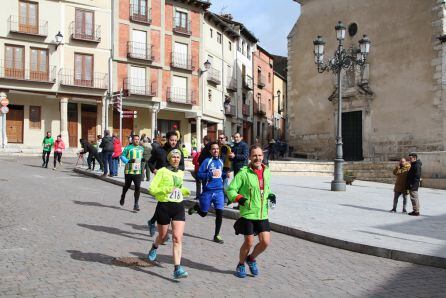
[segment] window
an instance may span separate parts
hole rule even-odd
[[[48,81],[49,77],[48,76],[48,50],[46,49],[31,48],[30,57],[30,80],[43,81]]]
[[[38,34],[38,4],[36,3],[25,1],[20,1],[19,4],[19,31],[22,32],[33,34]]]
[[[228,43],[229,52],[230,51],[232,51],[232,44],[230,40]]]
[[[210,32],[210,38],[213,38],[213,30],[211,27]]]
[[[24,47],[20,46],[6,45],[5,48],[5,77],[14,78],[24,78]]]
[[[75,14],[75,37],[83,39],[94,40],[94,12],[92,11],[80,9],[76,9]]]
[[[29,128],[32,129],[41,129],[41,107],[39,106],[30,106],[29,113]]]
[[[162,136],[164,136],[168,133],[166,132],[172,131],[174,126],[176,126],[179,131],[180,129],[180,121],[176,120],[170,120],[158,119],[157,128]]]
[[[174,45],[174,49],[172,57],[172,65],[175,67],[187,69],[191,66],[190,65],[188,53],[188,45],[183,43],[175,42]]]
[[[132,30],[132,41],[131,45],[132,45],[130,48],[132,57],[140,59],[148,59],[149,57],[147,50],[147,33],[144,31],[136,30]]]
[[[217,41],[220,45],[222,42],[222,34],[218,32],[217,33]]]
[[[246,93],[243,93],[242,96],[242,100],[243,104],[247,104],[247,97]]]
[[[241,47],[240,40],[237,40],[237,49],[240,53],[241,51]]]
[[[141,20],[146,20],[148,11],[147,0],[132,0],[131,3],[131,12],[133,17],[141,17]]]
[[[250,45],[247,45],[247,58],[250,59],[251,57],[251,49]]]
[[[176,28],[181,30],[184,31],[189,31],[188,24],[188,16],[186,12],[178,11],[178,9],[175,13],[175,24],[174,24]]]
[[[75,85],[86,86],[92,86],[93,84],[93,57],[92,55],[82,54],[75,54],[75,64],[74,79]]]
[[[242,43],[242,47],[241,51],[242,49],[242,54],[245,55],[246,51],[246,44],[243,40]]]
[[[170,99],[173,101],[183,103],[187,103],[188,99],[187,93],[187,89],[188,81],[186,77],[177,76],[173,76],[172,79]]]
[[[131,93],[135,94],[139,94],[143,95],[146,94],[146,69],[142,67],[137,67],[131,66],[130,68],[129,89]]]

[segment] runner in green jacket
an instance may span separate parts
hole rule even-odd
[[[248,264],[251,274],[255,276],[259,273],[255,259],[259,255],[266,249],[270,242],[270,226],[268,218],[269,200],[272,204],[276,204],[276,199],[270,188],[270,172],[269,168],[262,164],[263,158],[263,152],[261,147],[253,145],[250,149],[250,164],[242,168],[234,178],[227,190],[227,194],[230,202],[238,202],[240,206],[240,217],[234,224],[235,234],[244,234],[244,242],[240,249],[239,262],[237,266],[235,276],[242,278],[246,277],[245,262]],[[250,254],[249,253],[254,243],[254,238],[257,234],[259,238],[259,242]]]
[[[49,156],[51,152],[52,148],[54,144],[54,140],[51,135],[51,133],[52,132],[48,131],[42,142],[43,150],[42,154],[42,158],[43,162],[42,167],[48,168]]]
[[[173,149],[167,155],[169,165],[158,170],[153,180],[150,185],[149,190],[150,194],[154,196],[158,202],[155,212],[158,226],[158,235],[148,255],[149,261],[155,261],[157,257],[157,250],[160,244],[162,244],[167,235],[170,222],[172,226],[174,273],[174,278],[186,278],[188,274],[181,265],[182,240],[185,224],[185,209],[183,201],[183,196],[189,196],[190,192],[187,188],[183,187],[184,172],[178,169],[182,154],[179,149]]]

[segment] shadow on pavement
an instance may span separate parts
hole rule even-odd
[[[118,266],[113,264],[112,263],[114,257],[105,254],[99,253],[86,253],[76,250],[67,250],[68,253],[70,253],[70,257],[75,260],[82,261],[90,262],[94,262],[107,265]],[[165,280],[176,283],[180,281],[172,279],[166,277],[150,271],[146,270],[143,269],[139,267],[129,266],[121,266],[119,267],[124,267],[132,269],[139,272],[146,273]]]
[[[202,270],[210,272],[218,273],[223,274],[228,274],[233,275],[235,271],[229,270],[221,270],[212,266],[206,265],[207,264],[198,263],[189,259],[182,257],[181,260],[181,264],[187,268],[187,267],[192,268],[198,270]],[[161,263],[165,263],[173,265],[173,259],[171,255],[166,255],[158,254],[157,257],[157,261]],[[129,252],[132,254],[136,256],[141,258],[145,258],[146,254],[138,252]]]
[[[95,231],[103,232],[116,235],[122,236],[128,238],[145,241],[149,241],[149,236],[148,234],[138,233],[131,232],[122,230],[118,228],[102,226],[98,225],[80,224],[79,222],[78,226],[89,229]],[[133,236],[134,235],[138,235],[148,237],[146,238],[141,238]]]
[[[206,238],[190,234],[186,233],[183,233],[184,236],[197,239],[208,241],[213,242],[213,240],[211,239]]]
[[[131,210],[125,209],[117,206],[111,205],[106,205],[96,202],[89,202],[83,201],[73,200],[73,203],[80,205],[86,206],[101,207],[109,208],[113,209],[120,210],[133,213],[133,211]]]
[[[44,169],[41,165],[29,164],[22,164],[25,166],[31,167],[40,168]]]
[[[351,207],[354,208],[371,211],[384,212],[390,214],[389,210],[380,209],[376,208],[360,206],[356,205],[346,204],[339,204],[339,206]],[[423,218],[430,217],[432,216],[426,215],[420,215],[420,216],[416,218]],[[415,217],[411,217],[406,214],[403,216],[408,216],[408,218],[413,218]]]

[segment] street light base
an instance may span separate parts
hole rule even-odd
[[[331,183],[331,191],[346,191],[346,185],[345,181],[337,181],[333,180]]]

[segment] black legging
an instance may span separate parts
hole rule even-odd
[[[42,156],[43,163],[42,167],[43,166],[47,167],[48,165],[50,153],[50,151],[43,151]]]
[[[223,210],[219,209],[215,209],[216,220],[215,221],[215,236],[217,236],[219,235],[222,223],[223,214]],[[204,212],[200,209],[198,204],[196,204],[195,206],[194,204],[194,209],[200,216],[205,217],[207,214],[207,212]]]
[[[54,167],[56,167],[56,161],[60,164],[61,162],[62,152],[54,152]]]
[[[134,195],[134,204],[137,205],[139,200],[140,195],[141,175],[142,174],[125,174],[125,184],[123,188],[122,195],[123,196],[125,196],[126,193],[131,186],[132,182],[133,182],[135,186]]]

